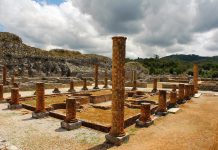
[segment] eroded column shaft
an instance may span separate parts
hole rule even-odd
[[[159,90],[159,94],[158,107],[157,111],[160,112],[166,112],[167,110],[166,95],[166,91],[162,90]]]
[[[150,108],[151,104],[149,103],[142,103],[141,106],[141,114],[139,120],[143,122],[151,121],[151,113]]]
[[[18,105],[19,103],[19,88],[12,88],[11,91],[11,104],[14,105]]]
[[[3,92],[3,84],[0,84],[0,100],[1,100],[5,99],[3,97],[4,90]]]
[[[66,100],[66,115],[65,122],[72,123],[77,121],[76,116],[76,98],[72,97],[68,98]]]
[[[194,64],[193,71],[193,79],[194,89],[195,93],[198,93],[198,64]]]
[[[6,85],[7,83],[7,68],[5,64],[3,67],[3,85]]]
[[[41,83],[36,83],[36,110],[37,114],[39,112],[45,112],[45,107],[44,92],[45,92],[44,89],[44,83],[43,83],[39,82]]]
[[[94,76],[95,80],[95,84],[94,89],[99,89],[98,84],[98,64],[96,64],[95,67]]]
[[[112,126],[109,134],[116,137],[123,136],[125,135],[124,126],[124,110],[125,90],[125,68],[124,70],[125,62],[125,49],[126,37],[114,37],[112,38],[113,42],[113,46],[112,65]]]
[[[184,84],[179,84],[179,100],[183,100],[184,98]]]

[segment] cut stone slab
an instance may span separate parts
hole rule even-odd
[[[78,121],[74,123],[70,123],[63,121],[61,123],[61,127],[68,130],[72,130],[80,128],[82,125],[82,121],[79,121],[78,119]]]
[[[109,134],[105,135],[106,141],[107,142],[113,144],[117,146],[119,146],[126,142],[128,142],[129,138],[129,134],[127,132],[126,135],[121,137],[116,137],[112,136]]]
[[[168,111],[169,113],[173,113],[174,114],[180,110],[180,108],[172,108],[168,109]]]
[[[22,105],[20,104],[11,104],[13,105],[9,104],[8,107],[8,109],[21,109],[22,107]]]
[[[196,93],[194,96],[194,98],[199,98],[200,97],[202,93]]]
[[[33,112],[32,114],[32,118],[38,119],[42,118],[47,117],[49,116],[49,112],[38,112],[40,113]]]

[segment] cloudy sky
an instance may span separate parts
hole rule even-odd
[[[218,55],[218,0],[0,0],[0,31],[12,32],[18,35],[23,39],[24,43],[37,47],[48,50],[52,48],[61,48],[77,50],[83,53],[95,53],[111,57],[111,50],[112,42],[111,37],[117,35],[122,35],[127,37],[127,43],[126,47],[127,53],[127,57],[135,58],[140,57],[153,57],[155,53],[160,56],[164,56],[172,54],[197,54],[203,56],[209,56]]]

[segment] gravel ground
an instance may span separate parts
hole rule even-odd
[[[24,109],[17,110],[13,110],[13,111],[5,109],[8,106],[5,104],[0,104],[0,137],[3,137],[7,141],[18,147],[19,149],[28,150],[50,150],[77,149],[87,149],[104,142],[104,133],[100,132],[87,128],[83,127],[79,129],[71,131],[67,131],[60,128],[60,120],[56,119],[50,117],[42,119],[31,119],[31,112]]]

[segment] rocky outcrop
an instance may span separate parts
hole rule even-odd
[[[0,32],[0,56],[1,64],[6,64],[9,70],[10,75],[14,73],[18,76],[28,76],[33,77],[40,76],[78,76],[82,77],[84,73],[85,74],[91,74],[93,71],[93,64],[98,63],[100,67],[100,72],[106,68],[111,68],[111,59],[107,57],[99,55],[89,54],[81,54],[80,52],[76,51],[59,49],[55,49],[48,51],[33,47],[27,45],[23,43],[21,38],[14,34],[6,32]]]

